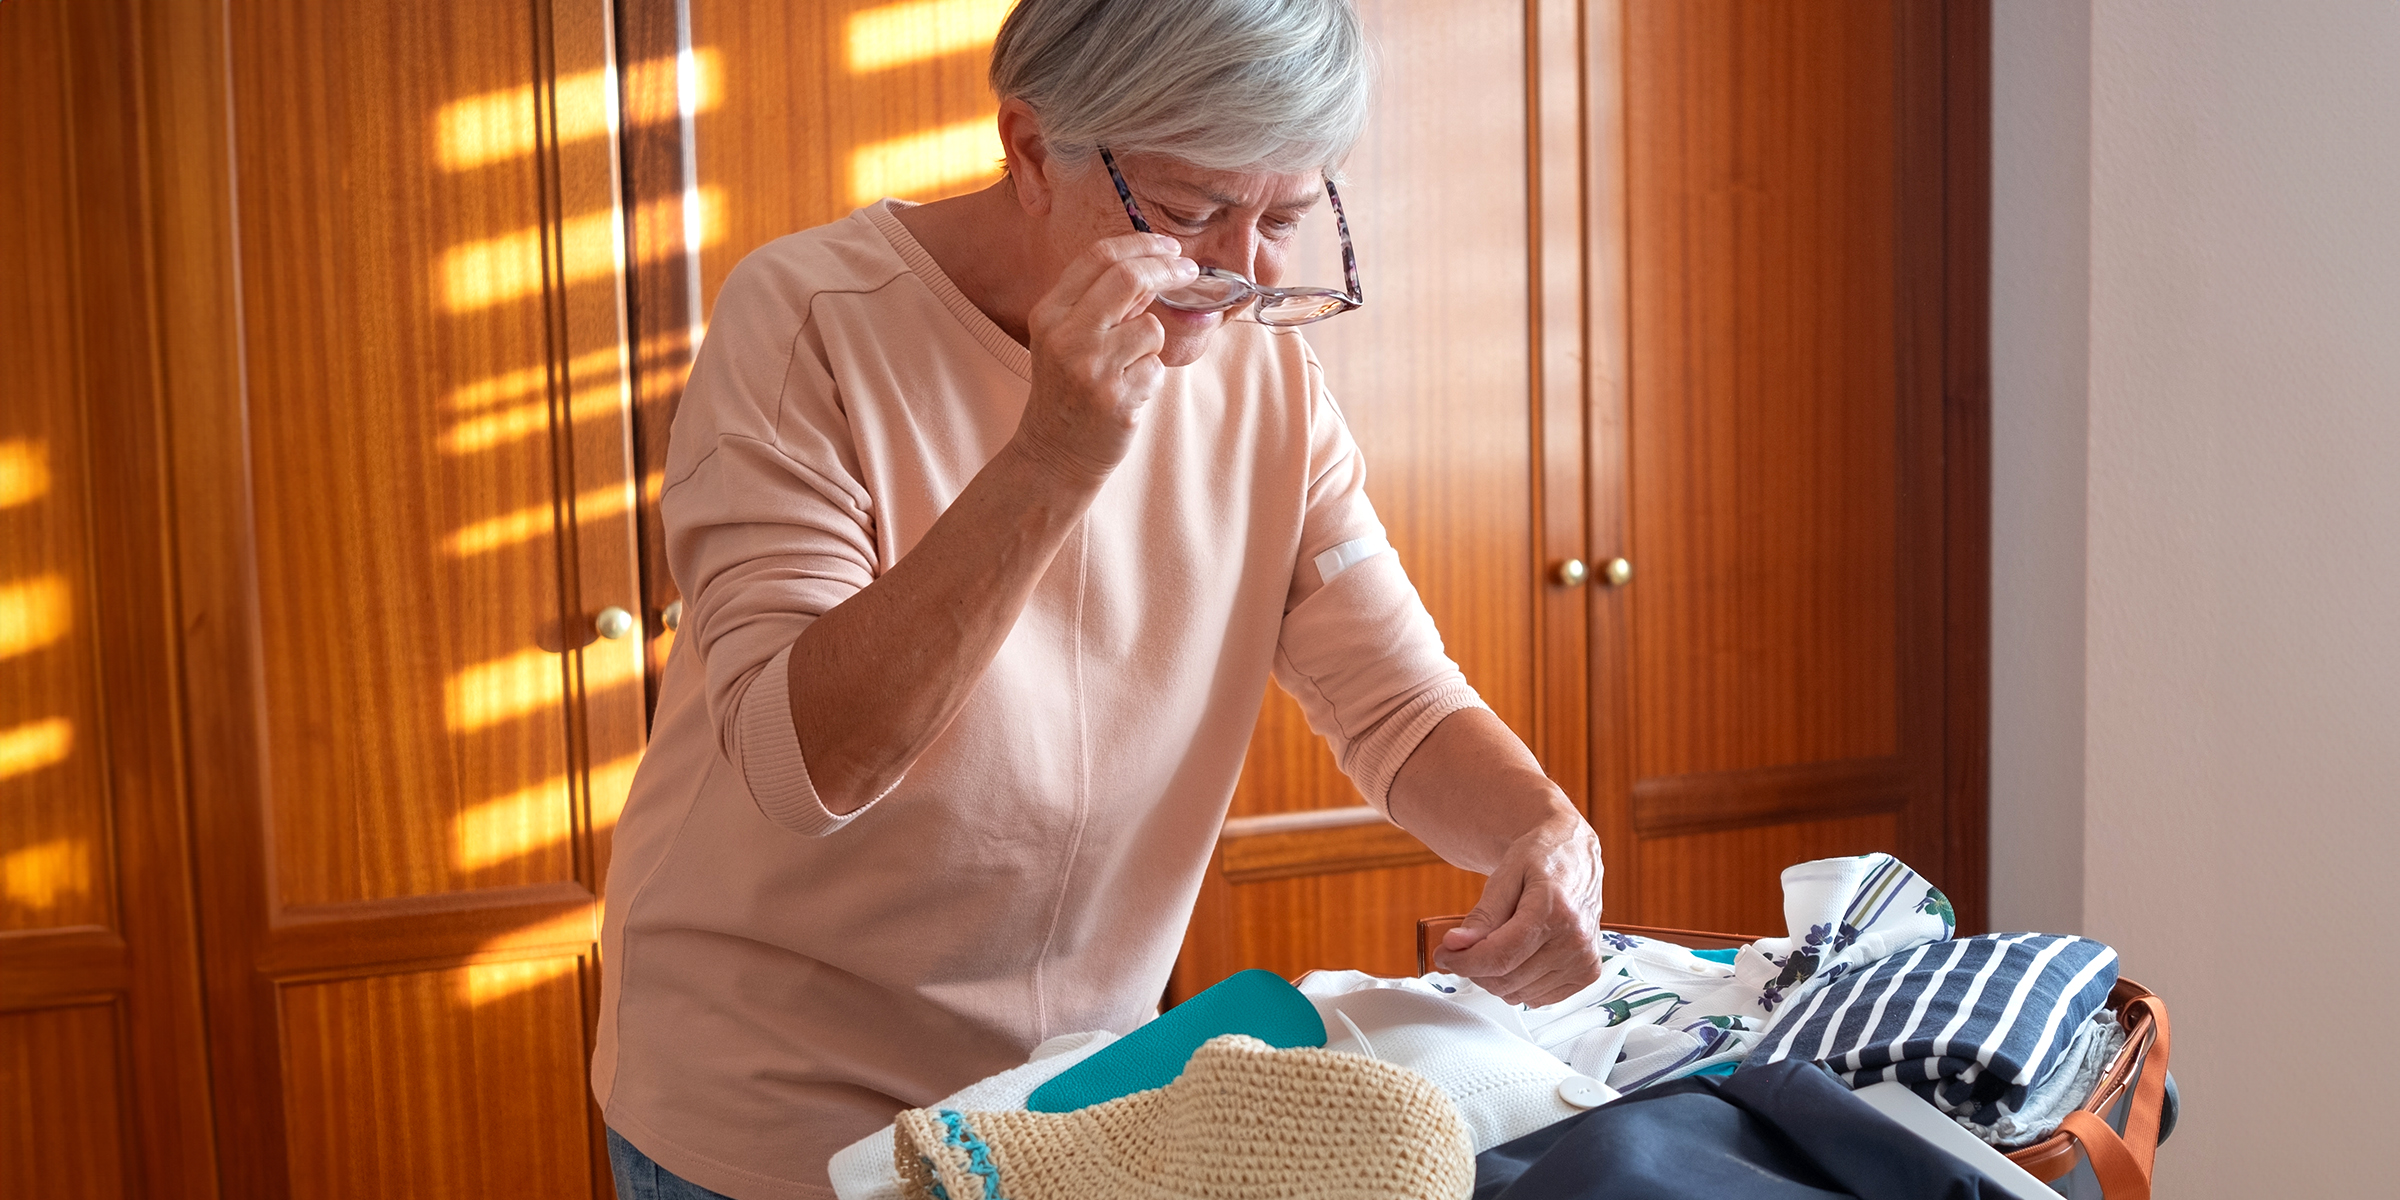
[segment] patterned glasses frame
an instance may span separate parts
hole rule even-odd
[[[1159,296],[1159,302],[1178,310],[1196,312],[1228,311],[1258,300],[1253,318],[1263,324],[1288,327],[1308,324],[1345,313],[1364,305],[1356,261],[1341,202],[1330,176],[1324,178],[1327,197],[1336,221],[1347,287],[1346,293],[1319,287],[1282,288],[1259,285],[1237,273],[1206,266],[1200,268],[1202,283]],[[1155,233],[1141,212],[1112,154],[1103,146],[1097,150],[1114,184],[1128,216],[1137,232]],[[1221,296],[1206,295],[1219,288],[1227,293]]]

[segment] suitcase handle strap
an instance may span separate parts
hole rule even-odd
[[[2152,1019],[2152,1040],[2145,1055],[2122,1137],[2098,1115],[2085,1109],[2072,1112],[2061,1123],[2058,1130],[2075,1138],[2082,1146],[2107,1200],[2150,1200],[2170,1049],[2170,1032],[2165,1006],[2153,995],[2143,995],[2124,1004],[2119,1017],[2130,1026],[2138,1013]]]
[[[2081,1145],[2106,1200],[2151,1200],[2151,1175],[2140,1166],[2128,1144],[2101,1118],[2085,1109],[2068,1113],[2057,1129],[2075,1138]]]

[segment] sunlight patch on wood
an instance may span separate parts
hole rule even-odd
[[[465,871],[482,870],[567,841],[572,835],[572,775],[559,775],[518,791],[474,805],[457,817],[458,868]],[[641,758],[637,753],[605,764],[591,772],[592,820],[595,831],[612,829]]]
[[[851,167],[852,202],[862,206],[886,196],[906,198],[937,191],[956,190],[960,185],[999,178],[1003,152],[996,129],[996,114],[985,115],[911,135],[865,145],[853,153]]]
[[[531,84],[476,95],[444,105],[435,116],[436,157],[444,170],[463,171],[532,155],[541,143],[536,90]],[[553,138],[562,145],[604,137],[611,132],[608,104],[609,73],[597,69],[559,77],[553,89],[555,112]],[[625,69],[623,123],[638,126],[676,121],[681,118],[681,84],[674,56],[631,63]],[[692,111],[696,113],[713,110],[722,103],[724,80],[721,54],[712,49],[698,49],[692,54]]]
[[[0,732],[0,780],[39,770],[62,762],[73,752],[74,724],[65,718],[51,718],[25,723]]]
[[[452,312],[472,312],[539,294],[549,285],[545,270],[545,232],[554,232],[559,244],[558,283],[568,285],[611,277],[621,269],[616,209],[569,218],[550,230],[537,226],[453,247],[444,253],[437,274],[444,305]],[[633,211],[633,245],[642,251],[641,262],[685,253],[688,236],[683,196],[655,200]],[[721,242],[727,229],[725,190],[713,186],[700,189],[696,230],[701,247]]]
[[[547,399],[538,399],[456,423],[441,437],[441,449],[449,455],[465,455],[547,434],[551,431],[551,407]],[[569,416],[571,422],[592,422],[623,415],[623,403],[618,393],[599,387],[575,388]]]
[[[36,501],[47,494],[51,486],[46,443],[27,439],[0,440],[0,510]]]
[[[91,844],[85,839],[59,837],[0,855],[0,893],[13,903],[32,909],[50,909],[64,900],[89,894],[93,883],[93,858]]]
[[[530,542],[554,534],[558,517],[556,506],[545,502],[471,524],[452,533],[445,541],[445,551],[453,557],[464,558]],[[630,511],[629,489],[622,485],[591,489],[576,498],[575,515],[578,520],[587,521],[620,517]]]
[[[847,27],[848,67],[854,74],[875,71],[990,46],[1015,0],[909,0],[862,10],[850,16]]]
[[[471,965],[466,968],[466,1000],[470,1006],[479,1006],[537,987],[575,972],[580,962],[574,956],[557,957]]]
[[[64,638],[72,626],[72,592],[64,575],[53,573],[0,585],[0,660],[46,647]]]
[[[449,728],[462,733],[561,705],[565,697],[567,665],[563,655],[531,647],[507,657],[467,667],[452,676],[447,686],[446,711]],[[586,692],[641,681],[638,656],[613,643],[596,642],[584,656]]]

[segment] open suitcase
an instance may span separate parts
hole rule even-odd
[[[2167,1071],[2170,1051],[2169,1022],[2164,1001],[2136,982],[2120,977],[2108,1001],[2127,1031],[2126,1045],[2102,1076],[2091,1097],[2047,1139],[2008,1153],[2007,1157],[2070,1200],[2149,1200],[2156,1148],[2172,1131],[2177,1103]],[[1759,939],[1754,936],[1613,924],[1608,928],[1699,949],[1732,949]],[[1444,934],[1464,921],[1463,915],[1420,919],[1417,928],[1417,961],[1419,973],[1430,971],[1432,950]]]

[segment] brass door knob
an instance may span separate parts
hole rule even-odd
[[[595,618],[595,628],[601,637],[611,640],[621,640],[633,630],[635,623],[631,614],[624,608],[612,605],[602,610]]]
[[[1588,566],[1579,558],[1570,558],[1561,563],[1555,568],[1554,577],[1560,585],[1570,588],[1577,587],[1585,583],[1589,576]]]
[[[662,614],[662,622],[669,631],[678,631],[684,603],[679,599],[670,603]]]
[[[1603,567],[1603,575],[1608,585],[1614,587],[1626,585],[1633,576],[1633,567],[1629,561],[1621,556],[1612,559]]]

